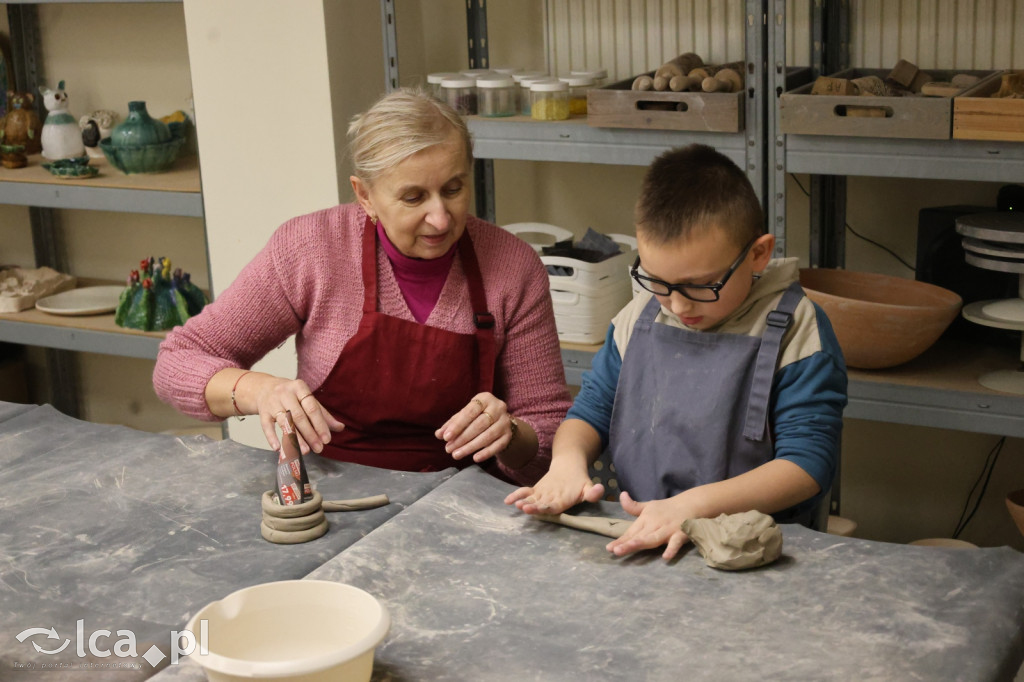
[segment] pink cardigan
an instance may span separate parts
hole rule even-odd
[[[294,333],[298,358],[298,376],[314,390],[325,380],[349,338],[353,337],[362,314],[361,235],[366,215],[358,204],[345,204],[287,221],[225,291],[182,327],[175,328],[161,344],[154,372],[154,388],[160,399],[186,414],[207,421],[218,420],[205,403],[205,386],[214,374],[227,367],[248,368]],[[488,305],[496,320],[497,362],[494,393],[508,404],[509,412],[532,426],[540,441],[539,455],[521,470],[505,470],[515,480],[530,484],[547,471],[553,434],[570,405],[544,266],[530,246],[499,227],[470,216],[467,226],[481,268]],[[474,333],[469,295],[460,258],[456,256],[448,279],[426,324],[461,333]],[[377,247],[378,307],[385,314],[413,321],[385,253]]]

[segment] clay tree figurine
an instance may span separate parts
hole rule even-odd
[[[34,108],[35,97],[32,93],[11,91],[7,91],[7,112],[0,123],[0,143],[11,146],[24,146],[23,154],[38,154],[41,150],[41,135],[42,123]]]
[[[52,90],[46,86],[39,86],[48,114],[43,125],[41,138],[42,146],[42,154],[45,158],[53,160],[81,157],[86,153],[81,135],[81,131],[76,120],[68,111],[68,97],[64,88],[64,81],[60,80],[56,90]]]
[[[131,271],[125,290],[121,294],[115,315],[115,322],[118,326],[148,331],[168,330],[180,325],[201,311],[207,301],[204,293],[190,281],[190,276],[179,268],[172,272],[170,259],[163,257],[158,260],[151,257],[140,262],[140,269]]]

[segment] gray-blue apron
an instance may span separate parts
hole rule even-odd
[[[760,466],[774,457],[769,421],[772,385],[779,358],[782,338],[792,321],[792,313],[805,294],[796,281],[788,287],[775,310],[768,313],[766,330],[761,338],[746,335],[698,332],[654,322],[661,305],[653,296],[635,324],[623,359],[611,419],[608,453],[618,475],[619,487],[639,501],[668,498],[696,486],[731,478]],[[806,503],[774,516],[780,521],[809,523],[812,514]]]

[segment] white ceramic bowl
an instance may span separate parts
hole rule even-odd
[[[202,608],[185,627],[194,634],[197,645],[191,657],[204,668],[210,682],[249,680],[304,682],[365,682],[371,678],[375,649],[389,631],[390,619],[386,608],[369,593],[348,584],[311,580],[294,580],[267,583],[239,590]],[[203,619],[209,647],[204,655],[200,648]]]

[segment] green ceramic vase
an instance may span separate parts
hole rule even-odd
[[[128,104],[129,112],[125,120],[114,128],[111,133],[111,144],[116,147],[129,147],[156,144],[168,141],[172,136],[167,124],[159,120],[153,118],[149,115],[144,101],[132,101]]]

